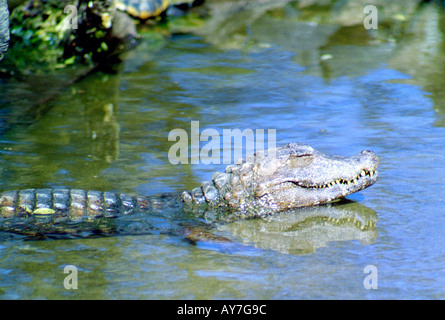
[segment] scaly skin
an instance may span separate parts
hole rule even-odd
[[[146,214],[156,215],[168,209],[181,207],[185,216],[212,216],[213,221],[230,221],[247,218],[259,217],[297,208],[322,204],[336,200],[363,189],[375,183],[377,178],[378,157],[371,151],[364,151],[352,157],[327,156],[304,144],[289,144],[281,148],[269,150],[267,155],[263,154],[254,155],[227,167],[225,173],[214,173],[212,181],[203,182],[201,186],[181,195],[164,195],[157,197],[134,197],[120,193],[62,189],[30,189],[19,191],[8,191],[0,194],[0,231],[7,231],[25,234],[52,233],[63,233],[72,227],[72,223],[81,224],[90,221],[98,221],[95,227],[104,232],[103,224],[107,225],[109,218]]]

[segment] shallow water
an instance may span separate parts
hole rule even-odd
[[[30,125],[15,125],[0,137],[0,191],[33,187],[64,187],[119,191],[142,195],[149,195],[192,188],[225,168],[223,164],[172,165],[167,156],[173,142],[167,140],[169,132],[177,127],[190,132],[191,120],[199,121],[200,129],[212,128],[221,133],[223,129],[276,129],[276,145],[301,141],[329,154],[353,155],[364,149],[373,149],[380,157],[379,181],[372,187],[349,197],[377,215],[376,233],[368,237],[361,232],[349,238],[337,235],[327,239],[319,232],[294,251],[280,243],[276,246],[242,236],[259,227],[249,222],[223,228],[219,232],[236,240],[234,245],[204,244],[194,246],[177,237],[161,234],[93,239],[49,241],[5,241],[0,243],[0,298],[5,299],[53,299],[76,298],[99,299],[278,299],[334,298],[371,299],[445,298],[444,200],[445,154],[443,148],[445,133],[445,107],[442,32],[443,11],[435,7],[419,13],[418,20],[438,19],[437,30],[423,37],[418,34],[394,41],[365,38],[361,26],[354,28],[300,21],[293,16],[294,7],[288,6],[281,11],[269,11],[248,25],[243,44],[229,48],[212,44],[205,36],[175,35],[160,51],[147,53],[143,46],[129,53],[117,74],[95,74],[68,88],[50,103],[51,109]],[[78,290],[68,290],[63,287],[65,265],[78,267]],[[378,289],[366,289],[364,268],[370,264],[378,269]],[[292,244],[302,242],[300,232],[286,239]],[[314,227],[323,231],[323,223]]]

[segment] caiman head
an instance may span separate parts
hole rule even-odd
[[[191,193],[184,192],[182,198],[187,203],[194,205],[205,203],[215,206],[226,206],[233,211],[247,212],[256,215],[256,211],[261,214],[266,211],[281,211],[331,202],[368,187],[375,183],[378,177],[377,170],[379,160],[374,152],[365,150],[357,155],[350,157],[330,156],[317,151],[305,144],[292,143],[282,147],[255,154],[239,161],[234,165],[229,165],[224,173],[215,173],[212,180],[204,182],[201,187],[193,189]]]

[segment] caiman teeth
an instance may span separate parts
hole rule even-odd
[[[320,189],[333,187],[336,185],[346,185],[351,188],[351,185],[357,186],[358,185],[360,180],[366,177],[370,177],[372,179],[375,174],[377,174],[377,170],[374,169],[369,171],[365,169],[362,169],[356,176],[349,180],[341,179],[337,179],[328,183],[319,185],[306,185],[302,183],[296,183],[298,186],[309,189]]]

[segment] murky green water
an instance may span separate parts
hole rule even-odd
[[[445,298],[444,200],[445,152],[444,40],[444,11],[434,5],[418,11],[407,35],[396,39],[369,36],[361,26],[344,27],[331,23],[305,21],[295,6],[288,5],[281,9],[269,10],[250,21],[240,30],[232,31],[227,42],[216,44],[204,35],[177,35],[157,51],[141,46],[129,55],[117,74],[95,74],[68,88],[50,103],[50,110],[30,125],[16,125],[0,136],[0,190],[34,187],[64,187],[119,191],[143,195],[188,189],[211,177],[212,172],[223,170],[224,164],[171,165],[168,159],[168,133],[175,128],[190,130],[191,120],[199,121],[200,129],[276,129],[278,146],[288,142],[305,142],[329,154],[352,155],[364,149],[373,149],[381,158],[379,182],[372,187],[349,197],[367,208],[362,209],[379,219],[373,233],[332,229],[325,222],[286,235],[280,231],[270,239],[259,233],[257,239],[247,236],[265,227],[250,221],[230,226],[219,231],[236,240],[239,245],[227,246],[211,244],[194,246],[176,237],[161,234],[95,239],[48,241],[5,241],[0,243],[0,297],[4,299],[48,299],[59,298],[116,299],[260,299],[335,298],[370,299]],[[65,265],[75,265],[79,269],[77,290],[66,290],[63,286]],[[374,265],[378,271],[378,289],[366,289],[364,267]],[[15,103],[27,104],[14,94]]]

